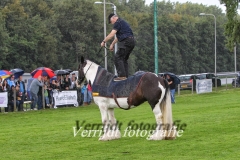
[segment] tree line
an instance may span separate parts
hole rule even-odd
[[[62,68],[68,68],[76,71],[81,58],[79,57],[83,56],[99,64],[104,67],[104,52],[103,48],[99,53],[100,44],[104,37],[103,19],[103,5],[94,4],[95,0],[0,0],[0,65],[1,69],[22,68],[26,72],[30,72],[36,68],[42,66],[48,67],[56,70]],[[217,72],[222,71],[234,71],[234,56],[233,51],[226,46],[228,38],[224,29],[228,20],[226,14],[221,9],[216,6],[207,6],[200,4],[188,3],[174,3],[167,1],[157,1],[158,27],[158,60],[159,72],[169,71],[178,74],[208,72],[214,72],[214,58],[215,48],[214,20],[212,16],[199,16],[200,13],[210,13],[216,15],[217,45]],[[128,21],[133,30],[136,41],[136,45],[129,59],[129,68],[130,74],[140,70],[154,72],[154,37],[153,4],[145,5],[145,0],[108,0],[112,3],[116,5],[118,16]],[[113,57],[114,53],[108,51],[108,71],[114,73]],[[112,5],[106,5],[106,20],[108,15],[113,12]],[[112,25],[107,23],[107,34],[111,31]],[[237,62],[240,61],[239,51],[237,51]],[[240,70],[239,63],[236,69]]]

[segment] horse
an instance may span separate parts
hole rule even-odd
[[[176,138],[176,128],[173,124],[172,115],[172,108],[170,92],[169,86],[167,81],[153,73],[149,72],[139,72],[129,77],[125,80],[121,81],[114,81],[115,75],[114,75],[95,63],[89,60],[85,60],[84,57],[81,57],[81,61],[78,68],[78,83],[82,84],[85,79],[90,82],[92,87],[93,99],[95,103],[99,108],[100,110],[103,128],[103,135],[98,139],[101,141],[106,141],[121,138],[121,134],[119,130],[117,125],[117,121],[114,115],[114,108],[119,108],[127,110],[138,106],[146,101],[149,103],[155,116],[156,122],[156,128],[152,134],[146,139],[151,140],[161,140],[165,139],[168,140]]]

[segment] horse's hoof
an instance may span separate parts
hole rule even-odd
[[[163,137],[153,137],[151,136],[146,139],[148,140],[163,140]]]
[[[165,137],[165,140],[175,140],[177,138],[175,137]]]
[[[164,138],[164,137],[161,131],[159,129],[158,131],[154,131],[154,133],[150,136],[146,139],[148,140],[163,140]]]

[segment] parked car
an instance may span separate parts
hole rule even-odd
[[[215,85],[215,75],[212,73],[199,73],[201,74],[197,74],[200,78],[201,79],[212,79],[213,88]],[[217,80],[217,86],[221,86],[221,80],[217,77],[216,76]]]
[[[232,86],[235,87],[235,81],[236,79],[236,87],[240,87],[240,76],[239,76],[235,79],[232,79]]]
[[[194,74],[187,74],[185,75],[181,75],[179,76],[180,82],[180,89],[192,89],[192,83],[194,87],[196,84],[196,79],[200,79],[200,77]],[[195,91],[195,86],[194,89]]]

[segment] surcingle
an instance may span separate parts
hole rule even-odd
[[[108,97],[112,98],[114,94],[117,98],[125,97],[129,97],[130,93],[134,91],[137,87],[140,81],[144,74],[148,73],[146,72],[140,72],[129,77],[125,80],[121,81],[114,81],[115,75],[112,74],[108,72],[103,68],[99,66],[98,69],[97,74],[94,81],[92,85],[92,92],[94,92],[98,93],[98,96],[107,97]]]

